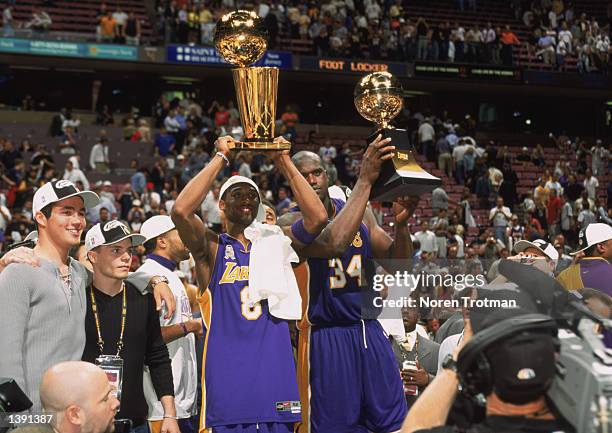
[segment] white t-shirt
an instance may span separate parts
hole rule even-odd
[[[597,179],[593,176],[592,176],[588,179],[584,178],[586,179],[583,181],[584,188],[587,190],[589,198],[594,200],[596,197],[596,190],[598,186],[599,188],[599,183]]]
[[[188,418],[196,414],[197,410],[196,398],[197,390],[197,367],[195,345],[195,337],[192,333],[188,335],[168,343],[166,343],[171,361],[175,396],[176,415],[180,419]],[[163,319],[164,310],[160,316],[160,323],[161,327],[173,325],[188,321],[192,318],[191,305],[183,284],[175,273],[152,259],[148,259],[138,270],[153,276],[158,275],[167,277],[176,302],[176,311],[170,319]],[[163,408],[156,395],[148,369],[145,365],[143,380],[144,392],[149,409],[148,420],[162,420],[164,413]]]
[[[381,11],[381,9],[377,2],[373,2],[368,6],[367,6],[365,11],[367,16],[369,20],[375,20],[379,19]]]
[[[564,230],[570,230],[571,226],[571,222],[573,215],[573,210],[570,202],[566,202],[563,206],[561,212],[561,229]]]
[[[557,27],[557,16],[555,12],[551,10],[548,14],[548,16],[551,26],[551,28],[556,29]]]
[[[436,252],[438,249],[437,240],[435,235],[432,231],[428,230],[425,232],[421,231],[415,232],[414,236],[419,242],[421,251],[432,253],[430,252]]]
[[[563,41],[570,46],[572,42],[573,38],[571,31],[567,30],[561,30],[558,35],[559,41]]]
[[[117,25],[123,26],[126,24],[128,17],[127,13],[126,13],[122,11],[120,12],[116,12],[112,14],[113,19],[115,20]]]
[[[5,206],[0,204],[0,208],[2,209],[2,212],[0,212],[0,230],[5,230],[9,223],[10,223],[12,216],[10,210]],[[7,218],[4,217],[3,213],[7,215]]]
[[[221,224],[221,212],[218,205],[219,203],[219,199],[215,199],[212,191],[209,191],[201,207],[202,217],[206,211],[207,215],[207,219],[205,222],[213,224]]]
[[[427,122],[423,122],[420,126],[418,130],[418,134],[419,136],[420,142],[433,141],[435,134],[434,128]]]
[[[457,162],[462,161],[467,150],[470,146],[466,144],[462,144],[454,147],[452,154],[453,159]]]
[[[562,196],[564,190],[560,183],[558,181],[556,182],[552,182],[554,181],[550,180],[546,182],[545,187],[549,189],[549,190],[553,190],[553,189],[557,191],[557,196],[560,197]]]

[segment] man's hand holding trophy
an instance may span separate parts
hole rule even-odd
[[[371,199],[381,201],[392,201],[399,197],[408,196],[419,196],[429,192],[441,184],[441,180],[422,169],[417,162],[413,154],[408,135],[406,130],[393,128],[390,123],[402,110],[404,93],[400,83],[393,75],[387,72],[376,72],[364,76],[355,87],[354,96],[354,102],[358,112],[366,119],[375,123],[377,131],[368,138],[366,142],[371,143],[380,134],[384,138],[391,138],[391,143],[396,149],[393,158],[384,162],[378,179],[372,188]]]

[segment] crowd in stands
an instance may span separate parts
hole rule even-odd
[[[159,30],[166,43],[200,43],[210,46],[213,41],[215,22],[226,12],[236,7],[255,9],[263,20],[270,34],[270,48],[278,48],[278,37],[313,41],[313,54],[319,56],[348,57],[395,60],[400,61],[423,60],[492,63],[512,64],[512,46],[521,43],[509,26],[495,28],[489,23],[481,29],[477,26],[467,28],[456,22],[428,23],[427,18],[412,16],[404,11],[401,1],[392,2],[370,1],[339,1],[286,4],[282,2],[259,2],[255,6],[249,2],[231,0],[218,3],[183,3],[174,1],[160,2],[158,9]],[[476,1],[469,1],[469,10],[476,10]],[[463,10],[465,2],[459,1],[457,6]]]
[[[413,112],[405,125],[423,164],[435,164],[443,177],[442,185],[420,200],[431,204],[432,217],[421,212],[408,220],[414,246],[413,273],[440,276],[439,283],[421,282],[413,293],[413,299],[425,298],[441,300],[459,299],[475,292],[444,283],[447,276],[483,276],[496,285],[501,259],[522,254],[528,248],[541,251],[542,272],[555,275],[580,263],[581,255],[569,256],[582,247],[582,254],[597,254],[591,262],[610,267],[612,234],[612,179],[609,141],[550,135],[545,143],[519,150],[494,141],[479,143],[479,126],[470,115],[457,123],[447,115]],[[99,115],[99,136],[89,155],[79,154],[80,129],[84,127],[78,115],[65,109],[55,116],[48,132],[58,140],[54,150],[30,141],[0,138],[0,240],[3,251],[35,230],[32,197],[37,188],[54,179],[65,179],[97,193],[101,203],[87,210],[87,227],[120,219],[132,232],[139,232],[145,221],[156,215],[169,215],[180,191],[214,156],[214,141],[223,134],[242,139],[239,114],[232,102],[215,101],[208,107],[193,99],[170,100],[160,96],[151,121],[132,111],[120,119]],[[442,372],[442,362],[454,349],[464,334],[462,308],[408,308],[403,309],[399,327],[387,324],[397,364],[402,373],[407,404],[413,407]],[[268,153],[237,152],[217,179],[198,212],[205,223],[216,232],[224,231],[224,218],[219,208],[220,186],[233,173],[253,179],[258,184],[266,206],[280,217],[295,205],[290,188]],[[318,153],[332,185],[352,187],[358,177],[362,149],[347,142],[339,146],[329,141],[313,149]],[[138,160],[130,161],[130,181],[117,185],[106,179],[92,182],[88,178],[109,175],[128,161],[110,161],[108,148],[126,146],[144,142],[155,157],[152,166],[145,166]],[[298,107],[288,106],[278,120],[278,131],[296,145],[317,143],[316,133],[303,140],[298,140],[296,126],[299,122]],[[598,300],[606,308],[594,311],[612,318],[609,280],[603,281],[594,289],[583,289],[584,298]],[[517,190],[525,185],[517,172],[519,167],[541,172],[536,188],[521,197]],[[386,206],[372,202],[373,213],[384,228],[392,232],[397,214],[386,220]],[[195,282],[192,260],[186,260],[178,266],[184,283]],[[584,229],[596,223],[607,228],[597,242],[584,235]],[[144,246],[137,246],[130,268],[136,270],[147,260]],[[121,128],[123,142],[109,142],[108,128]],[[69,157],[62,167],[56,163],[60,154]],[[72,254],[82,260],[82,248]],[[460,199],[452,198],[459,187]]]
[[[594,222],[612,223],[611,199],[605,202],[603,192],[610,191],[610,143],[598,139],[591,142],[562,135],[558,137],[550,136],[547,143],[513,153],[502,142],[477,143],[476,136],[478,127],[470,116],[459,125],[445,116],[437,117],[416,112],[408,122],[413,142],[426,161],[437,164],[445,182],[431,194],[432,218],[412,220],[412,233],[420,244],[419,253],[440,258],[456,255],[457,258],[478,257],[494,260],[509,253],[517,240],[541,238],[554,241],[566,259],[566,250],[576,245],[579,230]],[[243,137],[238,112],[231,101],[226,103],[214,102],[207,109],[192,99],[168,101],[162,96],[155,108],[153,123],[135,113],[130,113],[120,121],[126,142],[149,143],[156,158],[151,166],[145,167],[135,160],[129,164],[133,174],[129,185],[112,185],[110,181],[88,182],[89,173],[108,174],[118,166],[109,160],[109,147],[123,144],[109,142],[105,127],[101,127],[97,141],[88,155],[80,155],[78,145],[81,120],[67,109],[55,117],[49,132],[58,139],[57,149],[49,149],[25,139],[18,143],[2,138],[2,203],[0,225],[4,247],[24,239],[32,228],[31,199],[36,188],[53,178],[70,179],[83,189],[91,188],[104,198],[104,205],[90,212],[90,224],[116,216],[126,221],[136,232],[146,218],[159,213],[168,214],[179,190],[210,161],[216,137],[228,134],[239,140]],[[254,179],[266,197],[281,215],[289,208],[292,199],[286,183],[266,154],[238,153],[223,175],[239,174]],[[327,142],[317,149],[332,184],[352,186],[358,174],[361,149],[348,143],[337,147]],[[295,143],[295,127],[299,120],[296,107],[289,106],[278,121],[277,131]],[[516,170],[522,167],[537,169],[541,175],[534,190],[521,195],[517,191],[523,184]],[[219,199],[212,194],[205,204],[210,224],[220,227],[221,222],[215,204]],[[64,167],[55,165],[53,154],[61,154],[69,157]],[[559,148],[559,160],[550,160],[550,145]],[[379,221],[384,219],[384,209],[377,206]],[[460,199],[453,201],[451,191],[460,192]],[[24,152],[31,156],[29,161],[23,159]],[[113,127],[109,119],[103,124]]]
[[[178,2],[169,0],[158,5],[159,31],[166,43],[201,43],[210,46],[213,41],[215,22],[226,12],[236,7],[255,8],[270,32],[270,48],[277,48],[279,37],[313,41],[313,54],[318,56],[349,57],[407,61],[420,60],[487,63],[513,65],[513,47],[527,44],[534,55],[547,63],[562,67],[567,56],[577,56],[582,73],[597,70],[607,71],[610,52],[609,23],[598,24],[594,18],[589,20],[585,13],[575,18],[573,5],[569,2],[565,7],[561,0],[524,1],[518,0],[511,2],[517,22],[520,18],[528,28],[533,30],[533,37],[528,41],[520,41],[509,24],[502,26],[493,26],[490,22],[469,26],[456,22],[428,22],[426,17],[412,16],[404,11],[401,1],[392,2],[340,0],[318,3],[287,4],[283,2],[252,2],[230,0],[216,3]],[[476,10],[476,3],[472,1],[467,5],[469,10]],[[465,7],[464,1],[459,1],[458,6],[462,11]]]
[[[96,34],[98,42],[115,43],[123,43],[133,45],[139,45],[141,36],[141,20],[132,12],[126,13],[118,4],[114,11],[109,10],[107,4],[102,2],[96,16]]]
[[[532,36],[528,42],[531,53],[548,64],[555,65],[558,69],[562,69],[569,55],[578,59],[578,70],[584,74],[598,69],[604,73],[609,73],[610,46],[610,21],[600,23],[593,17],[588,17],[586,13],[576,14],[573,3],[559,0],[542,0],[532,2],[529,6],[523,9],[520,1],[513,2],[516,16],[520,16],[525,26],[532,30]],[[607,14],[612,14],[611,5]]]
[[[13,37],[15,33],[16,28],[30,29],[33,33],[38,34],[46,32],[50,27],[52,25],[53,21],[50,15],[40,7],[34,7],[32,13],[30,20],[23,22],[19,22],[14,19],[13,15],[14,5],[9,3],[3,10],[2,17],[3,37]]]
[[[171,43],[212,45],[216,22],[224,14],[237,8],[256,10],[269,32],[269,49],[279,49],[281,39],[311,41],[312,54],[319,56],[382,59],[401,61],[433,61],[466,62],[513,65],[514,46],[527,47],[530,57],[563,70],[569,56],[576,58],[579,71],[585,73],[597,71],[608,73],[610,53],[610,23],[598,21],[584,13],[576,14],[573,3],[560,0],[514,0],[510,2],[516,21],[494,26],[484,16],[480,24],[446,20],[434,20],[430,17],[410,14],[402,1],[360,0],[338,0],[307,3],[265,0],[256,2],[241,0],[229,0],[206,2],[183,0],[162,0],[157,2],[156,37],[165,44]],[[141,44],[142,18],[117,6],[112,10],[102,1],[96,15],[96,37],[99,42],[114,43]],[[25,23],[16,22],[12,14],[14,7],[9,4],[3,11],[3,34],[8,37],[13,36],[15,27],[30,28],[37,32],[45,32],[52,24],[51,15],[39,8],[34,8],[31,20]],[[456,5],[459,10],[477,11],[477,2],[460,0]],[[532,32],[528,40],[520,40],[514,31],[519,25],[523,25]],[[607,14],[612,16],[612,6],[608,6]]]

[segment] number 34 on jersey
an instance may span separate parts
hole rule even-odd
[[[351,258],[345,270],[341,258],[336,258],[330,259],[328,263],[333,272],[329,279],[330,289],[342,289],[346,287],[348,282],[348,278],[353,278],[357,287],[361,287],[362,283],[362,254],[354,254]],[[363,243],[359,231],[353,240],[352,245],[357,248],[361,247]]]

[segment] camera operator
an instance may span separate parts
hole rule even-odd
[[[564,432],[563,421],[555,418],[548,405],[545,395],[555,376],[556,339],[556,324],[551,318],[538,314],[530,314],[536,311],[535,304],[519,291],[503,290],[479,290],[478,299],[514,299],[518,305],[516,309],[473,308],[470,314],[470,320],[466,325],[463,341],[443,363],[444,369],[427,388],[408,413],[402,428],[401,433],[424,432]],[[452,425],[445,425],[450,410],[458,394],[459,384],[472,395],[480,393],[486,396],[486,416],[484,420],[462,428]]]

